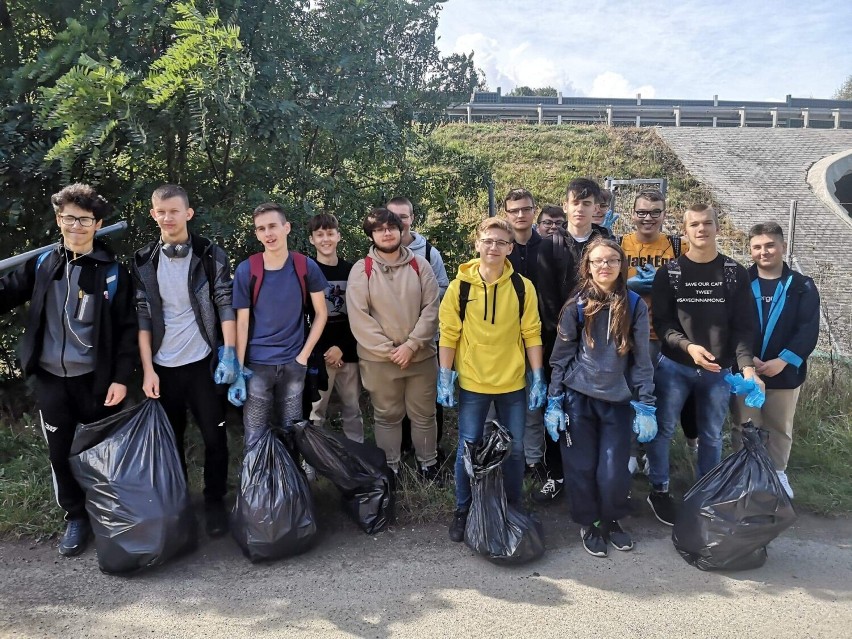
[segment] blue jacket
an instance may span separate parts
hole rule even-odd
[[[807,371],[807,359],[817,344],[820,326],[820,300],[818,291],[812,279],[790,269],[785,262],[779,286],[775,293],[768,320],[762,317],[762,307],[757,268],[754,264],[749,270],[754,300],[755,327],[767,327],[757,331],[753,351],[756,357],[764,361],[779,358],[787,362],[787,366],[776,376],[763,378],[767,389],[791,389],[799,387],[805,380]]]

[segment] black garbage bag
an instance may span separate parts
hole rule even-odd
[[[465,442],[464,457],[465,471],[471,479],[472,500],[468,515],[464,538],[466,545],[476,552],[499,564],[521,564],[541,557],[545,550],[543,531],[541,523],[535,516],[507,503],[503,482],[502,462],[511,452],[511,435],[495,420],[491,434],[477,446]]]
[[[241,469],[240,486],[232,515],[231,530],[233,536],[247,557],[253,562],[276,559],[301,553],[310,548],[316,538],[317,529],[312,496],[307,480],[286,448],[279,429],[270,429],[246,452]]]
[[[331,481],[342,494],[344,508],[365,533],[371,534],[382,531],[393,518],[395,501],[391,473],[383,451],[374,445],[355,442],[342,435],[330,431],[306,421],[294,422],[296,446],[304,458],[318,473]]]
[[[78,426],[72,445],[70,463],[73,475],[86,493],[86,507],[93,529],[100,570],[110,573],[124,573],[162,564],[170,558],[193,549],[197,541],[196,523],[193,513],[188,489],[172,430],[164,410],[157,400],[146,400],[139,404],[98,422]]]
[[[676,518],[672,534],[673,544],[687,562],[702,570],[745,570],[762,566],[767,557],[766,546],[796,520],[796,514],[790,500],[780,482],[762,440],[765,431],[759,431],[749,422],[743,425],[743,448],[724,459],[686,493]]]

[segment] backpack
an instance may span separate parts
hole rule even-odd
[[[255,307],[264,276],[264,272],[263,253],[256,253],[249,256],[250,277],[249,288],[251,292],[251,306]],[[303,311],[306,307],[308,298],[307,277],[307,259],[305,255],[294,251],[290,251],[293,261],[302,296],[302,303]]]
[[[513,272],[510,277],[516,294],[518,299],[519,307],[519,321],[522,320],[525,302],[525,287],[522,276],[516,272]],[[462,323],[464,322],[466,314],[466,307],[469,301],[469,294],[471,286],[470,282],[465,281],[461,281],[459,288],[459,316]]]
[[[116,295],[118,283],[119,266],[118,262],[112,262],[107,266],[106,283],[106,290],[108,302],[111,304]],[[38,270],[52,251],[47,251],[40,254],[36,260],[35,271],[38,272]]]
[[[373,268],[373,258],[369,255],[365,257],[364,264],[365,273],[368,281],[369,281]],[[409,265],[419,276],[420,272],[419,266],[416,261],[416,258],[412,258],[412,260],[408,262]]]
[[[634,291],[627,289],[629,307],[631,318],[631,327],[635,316],[635,310],[640,296]],[[577,296],[578,323],[581,328],[584,326],[584,302]]]
[[[425,258],[427,262],[431,265],[431,255],[433,247],[429,241],[425,239]]]

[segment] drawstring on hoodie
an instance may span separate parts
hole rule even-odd
[[[608,314],[607,335],[607,343],[608,343],[610,339],[611,329],[611,305],[612,304],[608,305]]]
[[[496,311],[497,289],[498,285],[499,284],[495,283],[494,288],[494,292],[492,298],[492,313],[491,324],[494,325],[495,323]],[[482,284],[483,286],[485,296],[483,321],[487,321],[488,302],[487,283],[483,280]]]

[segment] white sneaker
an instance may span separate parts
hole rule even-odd
[[[790,499],[793,499],[794,493],[787,476],[785,471],[775,471],[781,484]]]
[[[305,461],[303,460],[301,465],[304,472],[306,478],[308,482],[314,482],[317,477],[315,469],[311,466]]]

